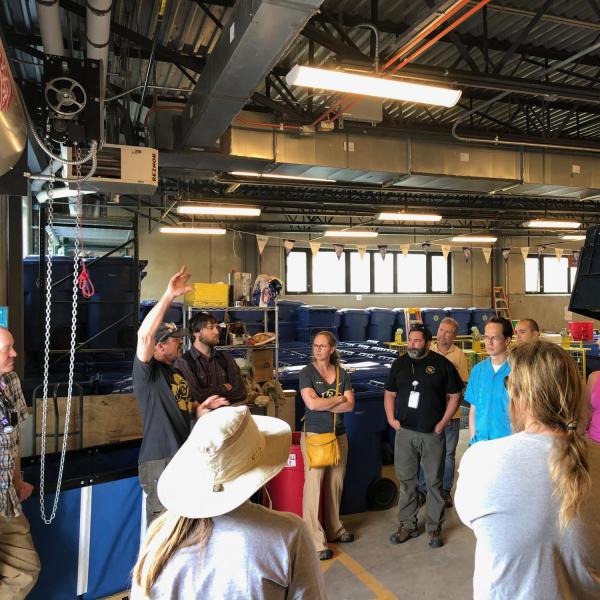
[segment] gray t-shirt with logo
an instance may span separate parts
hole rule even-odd
[[[336,396],[336,382],[330,383],[325,382],[315,366],[311,363],[302,370],[299,375],[299,389],[310,388],[314,389],[318,396],[325,398]],[[327,411],[315,411],[305,407],[305,417],[306,431],[313,433],[327,433],[333,431],[333,425],[334,413]],[[349,375],[341,366],[339,369],[339,383],[338,394],[342,394],[346,391],[352,389]],[[345,432],[344,419],[344,413],[336,413],[335,417],[336,421],[336,435],[343,435]]]

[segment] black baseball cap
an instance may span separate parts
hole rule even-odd
[[[155,331],[154,338],[156,343],[161,343],[165,341],[170,338],[183,338],[186,336],[186,332],[184,328],[178,326],[172,322],[165,322]]]

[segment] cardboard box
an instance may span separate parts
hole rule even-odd
[[[262,383],[273,379],[274,363],[273,349],[256,349],[252,351],[252,362],[254,374],[255,382]]]
[[[278,413],[278,417],[288,423],[292,431],[295,431],[295,414],[296,390],[284,390],[285,402],[279,406]],[[275,407],[273,402],[270,402],[267,408],[267,416],[275,417]]]

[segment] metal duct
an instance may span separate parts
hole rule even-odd
[[[36,4],[39,24],[44,50],[48,54],[63,56],[66,55],[63,42],[60,14],[59,0],[36,0]]]
[[[87,0],[86,25],[87,49],[87,59],[94,59],[102,61],[101,89],[101,97],[104,98],[106,77],[108,66],[108,54],[110,34],[110,24],[112,4],[112,0]]]
[[[27,140],[27,127],[23,107],[14,82],[1,37],[0,40],[0,177],[8,171],[15,165],[25,148]]]
[[[317,11],[323,0],[239,0],[234,7],[231,20],[223,31],[189,100],[180,123],[180,147],[212,147],[247,102],[262,80],[309,20]]]

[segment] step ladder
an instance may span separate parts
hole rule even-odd
[[[509,307],[508,298],[506,295],[503,287],[493,287],[493,304],[496,316],[505,318],[511,320],[510,308]]]
[[[406,339],[408,339],[408,331],[410,330],[411,326],[417,323],[422,324],[423,322],[420,308],[413,307],[411,308],[405,308],[405,313],[406,335]]]

